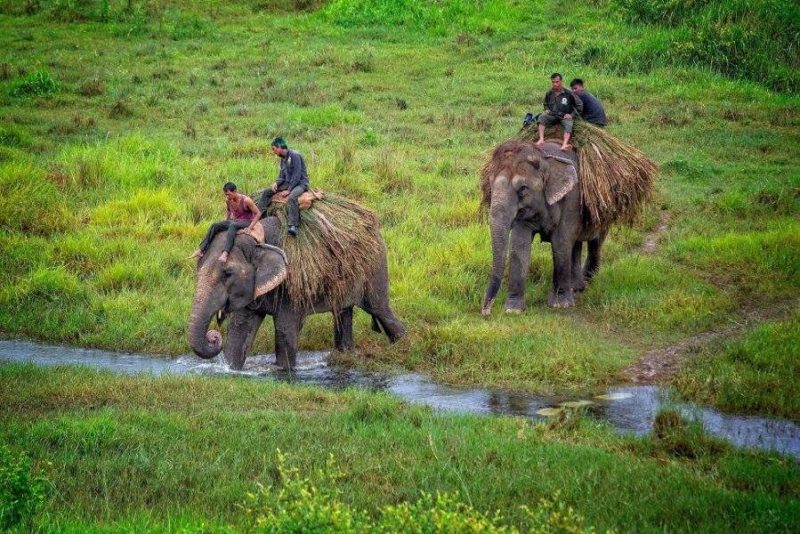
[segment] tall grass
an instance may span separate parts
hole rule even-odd
[[[629,21],[666,28],[667,42],[658,61],[662,64],[695,64],[707,66],[727,76],[751,80],[764,84],[777,91],[798,91],[800,87],[800,6],[790,0],[739,0],[720,2],[709,0],[615,0],[616,5]],[[644,48],[636,59],[646,61]]]

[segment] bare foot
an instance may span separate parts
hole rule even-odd
[[[562,144],[561,149],[561,151],[568,151],[572,150],[572,145],[570,144]]]
[[[545,142],[544,139],[538,139],[536,143],[537,146],[541,146],[544,145]]]
[[[225,251],[220,255],[219,260],[220,262],[224,263],[227,261],[228,257],[228,253],[229,252]]]
[[[200,249],[199,249],[195,251],[186,259],[202,258],[204,254]]]

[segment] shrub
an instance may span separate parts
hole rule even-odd
[[[25,76],[18,78],[12,82],[9,94],[13,97],[32,97],[51,96],[57,91],[57,84],[50,74],[44,70],[39,70]]]
[[[32,474],[30,461],[24,453],[15,454],[5,445],[0,445],[0,530],[4,530],[27,524],[44,502],[47,494],[47,481],[42,477]]]
[[[373,516],[342,502],[338,485],[344,474],[339,471],[331,455],[323,468],[318,470],[314,479],[301,477],[298,468],[286,468],[286,456],[278,451],[277,474],[280,482],[278,487],[258,485],[257,492],[247,494],[247,501],[240,507],[244,510],[248,532],[346,532],[350,533],[387,532],[427,533],[442,532],[504,533],[513,534],[521,531],[510,524],[497,512],[490,515],[477,510],[471,505],[461,501],[458,494],[437,493],[433,494],[423,492],[418,500],[412,503],[405,502],[396,506],[386,505]],[[523,506],[528,525],[525,531],[536,532],[567,532],[571,533],[594,532],[592,528],[584,526],[583,518],[567,505],[559,500],[557,494],[553,500],[542,499],[534,512]]]

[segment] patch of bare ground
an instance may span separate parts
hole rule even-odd
[[[662,239],[669,229],[670,217],[669,212],[663,209],[659,214],[659,222],[653,231],[646,236],[640,250],[645,254],[654,254],[658,249]]]
[[[654,349],[647,352],[625,370],[624,375],[631,382],[644,385],[666,382],[675,375],[685,362],[700,353],[703,348],[714,342],[738,335],[762,322],[787,319],[800,302],[781,302],[768,307],[752,307],[746,306],[741,309],[737,319],[730,324],[713,331],[703,332],[663,348]]]

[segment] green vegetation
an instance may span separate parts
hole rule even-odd
[[[278,133],[307,156],[314,186],[356,199],[377,213],[388,245],[393,306],[411,334],[395,347],[370,332],[366,315],[356,316],[357,364],[401,366],[430,373],[438,380],[526,389],[587,389],[614,382],[642,351],[730,323],[744,304],[760,308],[795,298],[799,283],[800,99],[790,92],[771,93],[772,78],[720,69],[723,74],[760,82],[733,81],[699,61],[670,53],[673,33],[702,19],[751,26],[792,10],[782,2],[758,4],[744,17],[740,4],[718,12],[707,2],[690,8],[691,18],[669,20],[639,13],[632,2],[599,2],[591,9],[566,6],[562,21],[553,18],[554,3],[480,2],[293,1],[294,13],[276,9],[275,2],[252,0],[210,5],[203,1],[0,1],[0,210],[0,335],[122,350],[177,354],[187,352],[184,330],[193,288],[194,265],[185,259],[222,211],[221,184],[232,180],[244,191],[256,191],[273,181],[277,165],[266,144]],[[616,228],[607,241],[603,269],[573,310],[546,309],[551,262],[548,246],[535,243],[528,292],[529,310],[520,317],[478,316],[491,258],[487,226],[479,212],[478,170],[488,149],[517,132],[524,112],[538,109],[552,70],[583,78],[609,109],[609,132],[638,147],[662,167],[656,199],[633,228]],[[330,316],[310,317],[300,339],[302,349],[327,349],[332,345]],[[642,255],[639,247],[665,213],[669,226],[654,254]],[[265,325],[255,341],[256,351],[272,351],[272,331]],[[629,69],[644,46],[658,62]],[[14,96],[33,73],[48,74],[19,96]],[[795,69],[778,58],[755,63]]]
[[[49,531],[83,531],[100,527],[115,531],[206,531],[268,529],[277,525],[384,526],[391,531],[406,531],[405,524],[451,526],[456,531],[494,524],[553,532],[592,527],[598,531],[705,530],[791,531],[800,515],[800,466],[791,458],[735,450],[698,432],[670,411],[660,415],[656,434],[649,438],[621,437],[611,429],[574,415],[542,424],[520,418],[437,415],[428,409],[405,405],[387,395],[352,390],[339,393],[294,385],[216,377],[126,377],[77,368],[44,368],[12,364],[0,367],[0,440],[16,455],[25,450],[32,463],[32,472],[47,479],[53,489],[32,526]]]
[[[760,325],[741,338],[730,340],[718,347],[708,347],[692,360],[675,380],[676,387],[684,395],[727,410],[763,413],[800,420],[800,385],[796,379],[800,374],[800,360],[797,353],[800,342],[800,315],[796,314],[788,320]]]
[[[15,454],[6,446],[0,443],[0,528],[5,530],[20,526],[28,526],[32,518],[45,501],[47,492],[47,484],[46,480],[31,473],[31,463],[29,458],[24,454]]]
[[[762,83],[777,91],[799,91],[800,84],[800,5],[789,0],[730,0],[723,2],[709,0],[614,0],[624,16],[633,23],[645,23],[648,35],[631,56],[631,61],[648,69],[656,66],[693,64],[708,67],[727,76],[747,79]],[[769,38],[765,38],[765,32],[771,29]]]

